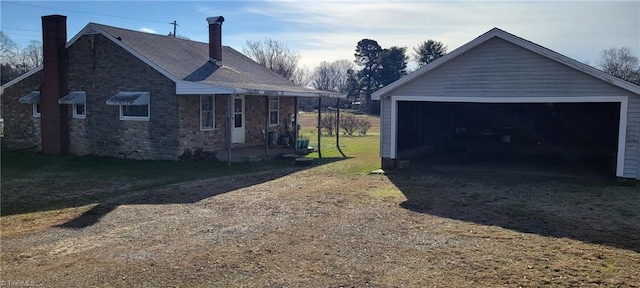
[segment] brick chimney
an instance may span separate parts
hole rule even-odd
[[[209,25],[209,57],[211,61],[221,66],[222,59],[222,55],[221,26],[224,21],[224,17],[220,16],[210,17],[206,18]]]
[[[41,138],[42,152],[49,154],[59,154],[69,152],[68,110],[66,105],[59,105],[57,101],[67,93],[67,68],[66,49],[65,47],[67,35],[66,28],[66,16],[58,15],[49,15],[47,16],[42,16],[43,50],[43,81],[40,92],[41,126]]]

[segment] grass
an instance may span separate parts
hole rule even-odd
[[[373,124],[366,136],[351,136],[343,135],[341,130],[340,133],[339,142],[341,150],[345,153],[348,159],[343,161],[339,161],[331,165],[325,166],[329,173],[356,175],[367,174],[372,171],[380,168],[379,145],[380,122],[379,117],[364,115],[357,115],[357,117],[365,118]],[[301,127],[301,136],[310,138],[310,146],[318,147],[317,117],[317,113],[303,113],[299,115],[299,120]],[[340,158],[342,157],[336,145],[336,136],[325,135],[321,135],[321,140],[320,151],[323,158]],[[308,157],[319,158],[319,154],[315,152]],[[323,160],[316,160],[321,163]]]
[[[86,156],[82,157],[45,155],[28,152],[3,152],[1,161],[2,169],[2,202],[0,208],[0,216],[23,213],[82,206],[123,194],[174,183],[222,176],[288,167],[289,163],[277,160],[254,163],[233,164],[232,168],[221,162],[191,162],[169,161],[129,160],[108,157]]]
[[[2,200],[0,207],[1,216],[86,206],[99,203],[107,199],[143,190],[181,182],[290,167],[291,162],[277,159],[267,161],[233,164],[231,168],[222,162],[197,162],[130,160],[109,157],[87,156],[60,156],[46,155],[29,152],[3,152],[1,157],[2,173]],[[335,145],[335,136],[321,135],[321,144],[322,160],[317,152],[310,154],[319,164],[334,163],[319,167],[322,173],[335,174],[362,175],[379,168],[378,148],[379,144],[379,118],[360,114],[358,117],[367,117],[373,124],[367,136],[340,136],[340,147],[349,158],[344,160]],[[311,146],[317,147],[317,113],[302,113],[300,117],[302,136],[309,137]]]
[[[322,160],[312,153],[319,165],[295,171],[279,167],[291,167],[291,161],[269,161],[236,165],[231,170],[222,163],[207,163],[163,161],[134,161],[97,157],[74,157],[13,153],[3,154],[3,202],[29,203],[46,211],[1,217],[3,279],[33,279],[39,286],[134,286],[144,282],[147,286],[354,287],[420,287],[424,286],[461,287],[547,287],[597,286],[630,287],[637,285],[640,194],[635,187],[567,178],[528,176],[504,173],[479,174],[469,170],[441,171],[415,161],[410,168],[383,175],[365,175],[379,166],[377,126],[368,136],[340,137],[341,147],[349,158],[343,159],[335,147],[335,137],[322,136]],[[316,146],[315,113],[301,115],[303,133]],[[268,169],[258,173],[163,186],[164,184]],[[116,202],[119,207],[101,207],[95,202],[122,194],[126,201]],[[85,226],[66,225],[94,218],[100,220]],[[52,208],[52,200],[68,203],[65,209]],[[155,186],[160,187],[132,193],[137,190]],[[76,207],[76,200],[88,204]]]

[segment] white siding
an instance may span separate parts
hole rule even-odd
[[[640,96],[629,97],[629,103],[627,116],[626,143],[624,170],[624,178],[631,178],[640,179],[640,126]]]
[[[492,38],[438,68],[391,91],[386,95],[446,97],[575,97],[598,96],[629,96],[629,105],[627,121],[624,170],[624,178],[639,178],[640,136],[640,96],[540,55],[499,38]],[[391,113],[382,113],[381,119],[381,156],[391,155],[389,142],[391,133]],[[382,109],[389,107],[382,101]]]
[[[391,158],[391,150],[390,141],[396,141],[391,139],[391,101],[388,99],[381,99],[380,104],[381,102],[381,118],[380,122],[381,126],[380,136],[380,147],[381,157],[387,158]]]

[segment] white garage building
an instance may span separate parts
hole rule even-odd
[[[384,169],[395,167],[399,160],[410,160],[459,151],[474,153],[488,152],[507,155],[529,155],[535,157],[549,157],[579,159],[602,166],[617,177],[640,179],[640,87],[499,29],[495,28],[446,55],[374,93],[372,98],[381,102],[381,136],[380,151]]]

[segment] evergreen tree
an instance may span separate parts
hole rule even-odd
[[[358,79],[361,84],[361,88],[365,91],[366,95],[365,101],[368,113],[376,112],[375,102],[374,104],[371,100],[371,95],[378,87],[378,83],[377,79],[379,66],[379,59],[382,49],[378,43],[374,40],[368,39],[363,39],[357,43],[355,57],[355,63],[363,68],[358,73]]]
[[[418,64],[419,66],[423,66],[432,62],[443,56],[447,53],[447,47],[442,42],[429,39],[429,40],[422,42],[418,46],[414,48],[414,59]]]
[[[385,86],[399,79],[403,76],[407,74],[406,70],[407,66],[408,56],[406,56],[406,47],[398,47],[394,46],[388,49],[384,49],[380,54],[380,69],[377,71],[379,72],[378,81],[381,86]]]

